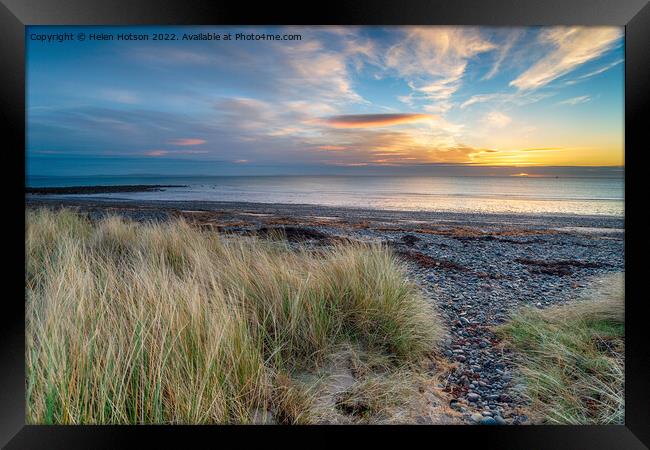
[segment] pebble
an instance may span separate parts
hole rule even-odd
[[[493,416],[494,419],[497,425],[507,425],[507,422],[499,415],[495,415],[497,416]]]
[[[497,423],[495,419],[491,417],[484,417],[480,422],[481,425],[496,425]]]
[[[480,423],[483,419],[483,416],[479,413],[475,413],[470,416],[470,417],[472,421],[476,423]]]

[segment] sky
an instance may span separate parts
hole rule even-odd
[[[27,176],[129,175],[134,174],[216,175],[378,173],[414,174],[471,173],[545,174],[571,167],[620,167],[624,165],[624,33],[619,27],[301,27],[32,27],[27,27]],[[175,33],[176,41],[89,40],[90,33],[99,35]],[[300,40],[236,40],[236,34],[300,35]],[[232,40],[183,40],[182,36],[202,33],[231,34]],[[63,33],[73,33],[73,41],[36,40]],[[77,35],[83,32],[87,39],[79,41]]]

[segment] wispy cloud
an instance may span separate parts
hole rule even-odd
[[[348,149],[348,147],[340,145],[320,145],[316,147],[320,150],[329,151],[343,151]]]
[[[177,150],[172,152],[175,154],[178,155],[191,155],[206,154],[210,153],[206,150]]]
[[[478,94],[471,97],[467,100],[460,104],[460,108],[464,109],[472,105],[482,103],[488,103],[494,106],[506,104],[512,104],[518,106],[522,106],[534,103],[554,95],[556,93],[548,92],[541,93],[543,92],[521,91],[523,92],[509,93],[503,93],[501,92],[485,94]]]
[[[523,90],[540,88],[557,78],[570,72],[579,66],[602,55],[606,51],[622,38],[620,29],[615,27],[558,27],[542,31],[539,37],[539,42],[551,46],[552,50],[544,57],[509,84]]]
[[[136,104],[141,102],[140,98],[137,93],[128,90],[120,89],[102,89],[100,93],[99,97],[103,99],[118,103],[129,104]]]
[[[193,138],[184,138],[180,139],[176,139],[169,142],[169,144],[173,145],[182,146],[189,146],[200,145],[205,143],[207,142],[203,139]]]
[[[165,150],[151,150],[144,152],[144,154],[145,156],[156,157],[167,155],[169,152]]]
[[[145,151],[144,154],[146,156],[157,157],[161,156],[174,155],[178,156],[179,155],[203,155],[208,154],[208,150],[170,150],[156,149],[154,150]]]
[[[444,112],[450,108],[447,101],[459,88],[469,60],[478,54],[494,50],[496,45],[483,38],[477,28],[447,27],[408,27],[402,40],[388,49],[385,59],[386,67],[395,71],[410,82],[408,84],[412,91],[408,96],[402,96],[401,100],[407,103],[419,100],[429,102],[430,110]],[[437,108],[431,104],[441,104]]]
[[[592,77],[600,74],[620,64],[625,60],[620,59],[615,61],[600,68],[578,77],[572,80],[569,80],[565,83],[568,85],[575,84],[581,81],[583,81]]]
[[[584,96],[579,96],[571,98],[558,102],[558,105],[570,105],[572,106],[580,104],[589,102],[592,98],[588,95],[582,95]]]
[[[283,97],[286,101],[310,98],[335,104],[354,103],[365,103],[364,99],[354,90],[352,80],[354,73],[353,65],[359,70],[364,61],[377,60],[377,54],[373,40],[359,38],[357,30],[351,29],[344,32],[334,27],[325,27],[317,29],[313,27],[286,27],[282,32],[293,33],[304,33],[306,38],[301,41],[283,42],[239,42],[235,45],[219,44],[217,48],[209,44],[180,49],[154,48],[144,45],[130,51],[130,57],[138,63],[158,66],[168,71],[170,67],[188,66],[188,71],[214,66],[216,73],[225,68],[239,74],[230,79],[221,80],[224,85],[239,85],[241,79],[255,79],[255,89],[279,97]],[[247,28],[246,32],[264,31]]]
[[[387,66],[396,70],[402,75],[419,77],[424,75],[428,76],[450,78],[461,76],[464,72],[468,59],[480,53],[496,49],[495,45],[483,38],[477,28],[447,27],[407,27],[405,34],[405,38],[389,49],[386,58]]]
[[[363,102],[364,100],[352,87],[351,77],[346,62],[346,54],[328,50],[318,41],[314,40],[309,42],[303,42],[292,45],[284,45],[281,50],[284,61],[283,72],[278,74],[279,82],[286,79],[291,83],[298,83],[304,88],[315,93],[320,97],[330,100],[356,102]],[[283,85],[288,81],[282,81]]]
[[[523,30],[517,30],[511,31],[504,43],[502,43],[498,51],[497,56],[493,65],[489,71],[484,75],[483,80],[488,80],[494,77],[498,72],[502,64],[512,48],[516,42],[520,39],[523,34]]]
[[[508,125],[512,122],[512,118],[505,114],[501,112],[497,111],[493,111],[489,113],[484,117],[484,122],[491,127],[502,128]]]

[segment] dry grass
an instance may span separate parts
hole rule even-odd
[[[341,343],[352,342],[386,358],[399,371],[431,352],[442,331],[439,321],[416,287],[406,278],[405,269],[387,248],[356,244],[336,245],[316,254],[303,249],[291,249],[285,241],[242,237],[226,237],[194,228],[182,220],[156,224],[135,224],[113,216],[94,224],[71,211],[29,210],[26,214],[26,346],[28,423],[85,424],[200,423],[252,423],[260,411],[270,411],[280,423],[310,423],[311,390],[295,381],[294,374],[314,369]]]
[[[340,412],[352,416],[353,423],[371,423],[375,422],[390,423],[409,423],[412,419],[409,415],[409,405],[417,400],[418,394],[418,387],[423,382],[410,371],[394,371],[389,374],[374,374],[364,377],[362,382],[356,383],[353,387],[336,397],[336,407]]]
[[[542,310],[530,309],[522,311],[497,331],[519,352],[521,370],[533,411],[540,421],[559,424],[621,424],[624,420],[624,319],[623,278],[619,273],[600,280],[600,285],[589,290],[588,299],[572,304]]]

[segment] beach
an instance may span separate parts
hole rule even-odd
[[[257,29],[259,39],[220,44],[179,38],[183,36],[251,36],[246,27],[213,27],[194,34],[181,27],[71,30],[89,42],[26,39],[25,156],[25,422],[32,425],[224,424],[602,425],[625,424],[625,310],[626,180],[624,92],[625,30],[620,27],[505,27],[450,26],[269,28]],[[109,38],[152,35],[130,49]],[[29,34],[44,37],[62,32],[44,28]]]
[[[475,423],[489,417],[511,424],[529,424],[523,388],[514,369],[513,356],[496,335],[493,327],[505,322],[512,313],[525,306],[544,308],[566,303],[579,298],[588,286],[605,275],[624,271],[624,221],[622,217],[573,215],[476,214],[453,212],[384,210],[297,204],[191,201],[133,200],[95,196],[27,195],[26,208],[47,207],[51,208],[72,207],[94,220],[109,214],[116,214],[138,222],[161,221],[180,217],[202,229],[239,235],[283,233],[290,243],[317,248],[344,241],[381,242],[391,247],[408,265],[409,273],[441,314],[449,332],[440,351],[441,364],[449,366],[439,386],[449,395],[449,407],[459,412],[462,422]],[[440,372],[440,367],[432,367],[432,372]]]

